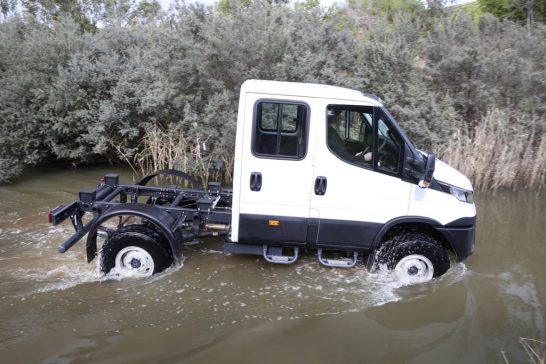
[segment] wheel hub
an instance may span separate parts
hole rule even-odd
[[[130,262],[131,267],[137,269],[142,265],[140,261],[141,260],[139,260],[135,258],[133,258]]]
[[[117,271],[123,274],[126,274],[142,276],[151,276],[154,271],[154,261],[151,255],[145,249],[135,246],[129,246],[119,251],[116,256],[115,261],[115,267]]]
[[[422,255],[417,254],[413,254],[405,257],[400,260],[396,265],[394,271],[398,274],[401,279],[410,283],[416,283],[425,282],[431,280],[434,274],[434,267],[431,261],[426,257]]]

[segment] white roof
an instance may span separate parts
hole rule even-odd
[[[333,86],[318,84],[279,81],[257,80],[246,80],[242,86],[241,91],[248,93],[259,93],[276,95],[308,97],[332,99],[362,102],[374,106],[382,106],[382,103],[370,97],[365,96],[362,92],[356,90]]]

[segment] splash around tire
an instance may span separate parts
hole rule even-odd
[[[386,242],[377,250],[372,258],[371,265],[371,270],[376,270],[383,266],[392,271],[402,280],[409,283],[419,283],[428,281],[434,278],[442,276],[450,267],[450,262],[446,251],[435,239],[428,235],[420,233],[406,233],[395,236]]]
[[[106,274],[114,269],[118,273],[125,276],[148,277],[164,270],[172,264],[173,260],[164,238],[151,227],[146,225],[138,225],[134,224],[121,227],[110,235],[105,242],[101,251],[101,262],[100,267],[102,272]]]

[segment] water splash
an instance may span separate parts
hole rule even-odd
[[[187,247],[188,264],[183,260],[177,261],[173,266],[161,273],[152,277],[141,279],[114,271],[105,275],[100,272],[99,265],[100,257],[91,265],[85,264],[85,252],[77,247],[62,255],[57,254],[51,242],[65,240],[72,232],[70,227],[38,227],[22,231],[19,243],[12,245],[17,252],[6,271],[14,282],[29,282],[22,290],[17,290],[16,297],[59,292],[77,293],[78,299],[89,300],[86,290],[73,291],[76,287],[86,284],[93,284],[94,299],[102,296],[108,303],[114,290],[116,299],[115,304],[120,311],[129,311],[146,318],[140,321],[141,325],[168,325],[186,320],[210,320],[215,325],[228,325],[234,321],[239,322],[247,320],[287,320],[309,317],[356,312],[367,308],[397,301],[421,297],[437,287],[454,284],[468,276],[465,264],[455,264],[442,278],[418,285],[408,285],[383,268],[371,274],[361,265],[353,269],[333,269],[320,266],[313,255],[303,255],[297,263],[288,267],[268,264],[258,257],[224,255],[221,249],[221,242],[211,244],[195,241]],[[149,315],[149,309],[166,314]]]

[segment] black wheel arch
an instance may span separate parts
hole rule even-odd
[[[182,251],[182,236],[178,230],[172,231],[171,227],[175,224],[175,218],[163,210],[152,205],[140,204],[131,204],[127,203],[113,206],[95,220],[88,234],[86,243],[87,261],[90,262],[97,256],[97,232],[100,225],[111,218],[119,216],[137,216],[145,219],[155,226],[158,232],[162,234],[168,242],[170,246],[173,258],[180,258]]]
[[[420,232],[430,235],[438,241],[445,248],[457,254],[457,252],[450,241],[446,237],[438,228],[443,226],[441,223],[434,219],[415,216],[409,216],[407,217],[401,217],[393,219],[384,224],[382,228],[378,232],[374,238],[371,248],[372,251],[378,248],[385,239],[389,237],[389,235],[398,229]]]

